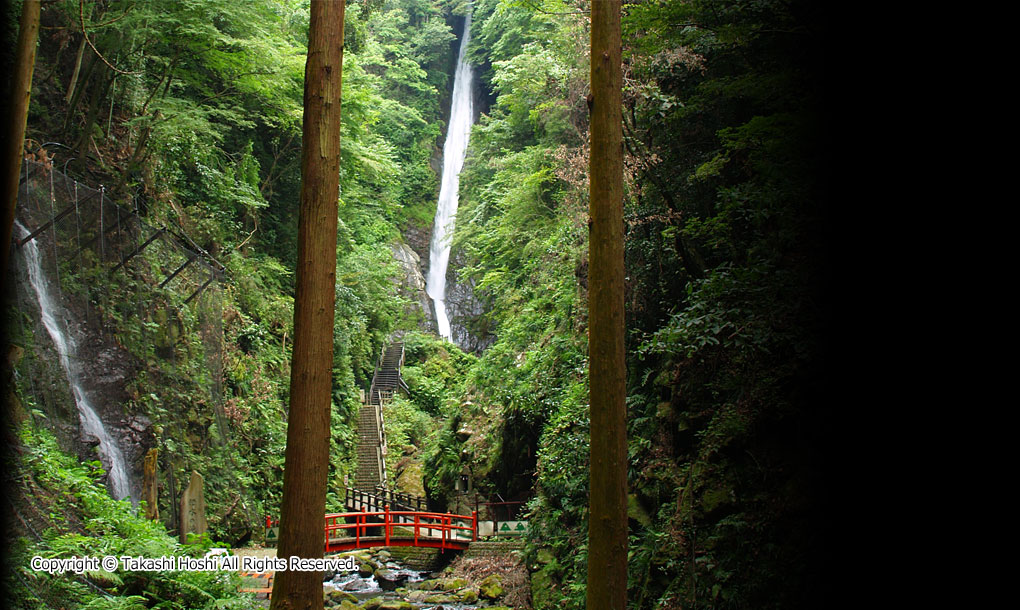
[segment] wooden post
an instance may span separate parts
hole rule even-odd
[[[147,519],[154,520],[158,520],[159,516],[158,505],[158,448],[151,448],[144,457],[143,470],[143,499],[146,504],[145,515]]]
[[[472,541],[477,541],[478,537],[477,509],[472,512],[472,531],[473,529],[472,537]]]
[[[384,536],[387,547],[390,543],[390,527],[391,521],[390,506],[388,503],[384,505]]]

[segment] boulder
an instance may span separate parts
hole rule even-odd
[[[452,591],[464,588],[470,583],[465,579],[461,578],[450,578],[443,580],[442,587],[444,591]]]
[[[491,600],[497,599],[506,593],[502,586],[502,581],[499,575],[492,574],[478,583],[479,591],[479,595],[483,598]]]
[[[479,601],[479,592],[477,588],[472,587],[462,590],[458,595],[459,600],[464,603],[469,604],[473,604]]]
[[[364,602],[362,605],[363,610],[378,610],[384,601],[382,597],[374,597]]]
[[[393,591],[407,579],[408,575],[404,574],[388,569],[380,569],[375,572],[375,577],[381,589],[388,591]]]
[[[353,595],[347,592],[339,590],[332,590],[324,595],[324,603],[327,603],[332,606],[338,606],[345,601],[355,604],[357,604],[359,600]]]

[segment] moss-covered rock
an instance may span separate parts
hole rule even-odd
[[[493,600],[497,599],[505,594],[505,590],[502,586],[502,580],[500,576],[496,574],[492,574],[478,583],[479,595],[483,598]]]
[[[557,608],[556,597],[552,594],[557,583],[555,576],[554,568],[555,564],[549,564],[532,573],[530,578],[531,582],[532,599],[533,605],[536,610],[542,610]]]
[[[458,593],[457,596],[462,603],[471,604],[478,602],[479,598],[479,589],[472,587],[470,587]]]
[[[339,590],[333,590],[324,594],[324,604],[325,604],[331,607],[338,607],[345,601],[355,605],[359,603],[359,600],[352,594],[348,592]]]
[[[443,580],[442,587],[443,591],[452,591],[463,588],[469,585],[469,583],[466,579],[462,578],[449,578]]]
[[[440,589],[442,586],[442,579],[428,579],[416,584],[416,588],[423,591],[432,591]]]
[[[358,571],[360,576],[365,577],[371,576],[375,573],[376,567],[372,561],[368,560],[359,560],[358,562],[359,566]]]
[[[385,600],[381,597],[375,597],[370,599],[363,602],[362,606],[363,610],[378,610]]]

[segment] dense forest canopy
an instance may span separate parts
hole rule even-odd
[[[154,449],[159,486],[155,520],[108,496],[96,449],[78,438],[74,405],[17,263],[5,314],[10,408],[9,553],[3,581],[18,607],[249,608],[236,583],[194,574],[97,573],[76,579],[26,569],[32,555],[200,553],[217,542],[237,547],[261,541],[264,515],[279,515],[289,395],[302,143],[302,95],[309,23],[309,0],[46,0],[43,6],[24,150],[30,160],[103,192],[104,199],[183,240],[223,272],[199,298],[165,289],[155,269],[171,248],[157,239],[136,262],[116,270],[70,259],[83,249],[54,230],[40,237],[69,315],[79,316],[103,361],[122,381],[100,393],[104,420],[139,423],[133,468],[140,480],[143,455]],[[457,508],[462,475],[482,498],[524,502],[529,531],[524,552],[534,608],[584,608],[588,541],[588,310],[589,0],[348,0],[344,38],[328,511],[343,511],[345,484],[354,474],[358,410],[383,348],[398,335],[404,341],[407,393],[386,406],[389,486],[428,497],[437,509]],[[826,151],[822,149],[826,36],[820,3],[805,0],[646,0],[622,5],[623,129],[628,472],[628,605],[632,608],[786,608],[815,599],[823,575],[824,524],[819,436],[829,425],[825,381]],[[427,264],[457,46],[468,11],[473,16],[467,58],[475,66],[477,114],[463,171],[449,278],[469,288],[477,310],[457,322],[479,341],[463,347],[439,340],[413,280]],[[209,533],[194,547],[175,542],[179,496],[192,470],[205,476]],[[13,50],[21,1],[5,4],[3,44]]]

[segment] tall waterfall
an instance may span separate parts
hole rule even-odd
[[[470,37],[471,14],[469,9],[465,22],[463,34],[459,49],[454,81],[450,117],[444,149],[442,179],[430,248],[430,261],[427,282],[427,293],[434,303],[439,334],[446,339],[452,339],[451,330],[445,303],[446,293],[446,276],[450,253],[450,244],[458,202],[459,175],[463,166],[473,117],[472,98],[472,67],[465,62],[465,53]]]
[[[98,439],[100,453],[109,475],[109,485],[112,496],[117,500],[130,496],[130,484],[122,452],[116,442],[107,432],[103,423],[92,405],[82,385],[82,371],[78,360],[76,343],[65,325],[66,313],[51,293],[49,283],[43,271],[42,259],[37,242],[33,239],[22,246],[30,283],[36,295],[43,323],[58,353],[60,362],[65,372],[75,400],[83,433]],[[17,221],[16,227],[22,238],[30,233]]]

